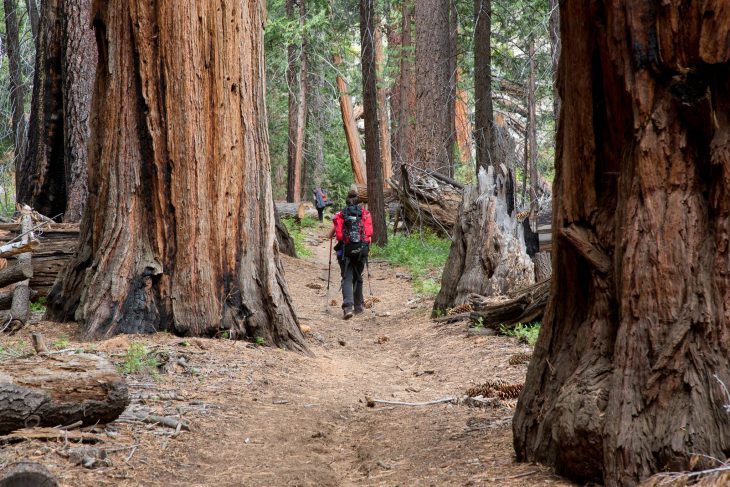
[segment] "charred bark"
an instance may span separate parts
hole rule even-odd
[[[730,101],[730,52],[726,41],[730,27],[730,10],[717,8],[720,2],[609,2],[598,4],[586,2],[561,2],[561,30],[562,46],[559,81],[562,104],[557,141],[553,230],[566,236],[553,242],[554,267],[551,296],[513,424],[515,448],[518,459],[553,464],[558,472],[576,479],[599,481],[610,487],[635,485],[655,472],[700,469],[713,465],[709,458],[726,458],[730,452],[730,416],[721,408],[727,401],[721,382],[730,384],[729,341],[730,287],[728,240],[730,233]]]
[[[262,337],[267,343],[295,350],[305,350],[304,339],[298,327],[277,251],[264,101],[264,70],[262,36],[263,2],[230,3],[219,0],[201,0],[183,3],[167,0],[155,2],[114,0],[94,3],[99,62],[91,120],[89,179],[90,200],[81,225],[80,248],[49,296],[49,315],[57,320],[76,316],[86,336],[108,336],[118,333],[140,333],[166,330],[183,335],[214,335],[226,329],[234,337]]]
[[[474,0],[474,15],[475,21],[474,44],[474,64],[475,122],[476,166],[486,168],[490,165],[495,165],[495,151],[494,120],[491,85],[492,81],[491,68],[491,0]]]

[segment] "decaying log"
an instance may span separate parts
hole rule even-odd
[[[80,420],[86,425],[111,422],[121,414],[129,403],[127,384],[109,361],[99,356],[87,354],[67,355],[38,355],[4,361],[0,375],[0,436],[25,427],[66,425]]]
[[[453,232],[453,227],[457,220],[458,212],[462,199],[463,185],[445,176],[426,171],[404,164],[401,167],[401,183],[392,179],[388,181],[400,202],[403,212],[403,216],[407,226],[415,228],[425,226],[430,228],[439,234],[451,237]],[[409,174],[408,168],[417,169],[417,173]]]
[[[16,283],[13,294],[10,310],[0,312],[0,322],[4,323],[3,327],[3,331],[14,333],[24,327],[30,317],[30,296],[29,277],[32,277],[32,252],[26,252],[18,254],[15,267],[21,268],[26,270],[31,268],[31,274],[28,278]],[[34,240],[34,236],[32,232],[33,225],[30,207],[25,206],[22,211],[21,224],[21,228],[22,242],[25,246],[26,250],[31,247],[30,243]]]
[[[296,218],[300,220],[307,216],[314,218],[318,218],[318,213],[311,202],[288,203],[286,202],[276,202],[275,204],[276,210],[280,217]]]
[[[10,291],[0,292],[0,310],[7,310],[11,308],[12,302],[14,292],[12,290]],[[39,293],[32,288],[30,291],[30,300],[32,301],[38,297]]]
[[[540,319],[543,315],[550,291],[550,279],[541,282],[520,290],[511,293],[503,298],[486,297],[474,294],[468,298],[474,309],[470,316],[472,321],[479,322],[483,325],[498,330],[500,327],[532,322]]]
[[[30,462],[19,462],[6,467],[0,471],[0,487],[54,487],[58,486],[58,482],[44,466],[38,463]]]
[[[13,262],[8,266],[0,271],[0,288],[31,278],[33,275],[33,269],[31,265],[27,264],[23,265],[19,265]]]
[[[40,242],[39,246],[33,250],[32,267],[32,273],[30,278],[31,298],[35,295],[46,296],[57,276],[75,252],[78,245],[79,224],[64,224],[46,222],[34,226],[34,237]],[[21,225],[17,223],[10,224],[0,224],[0,238],[7,240],[15,239],[22,234]],[[16,264],[16,258],[11,258],[8,262],[8,269]],[[0,299],[0,309],[7,309],[10,305],[3,305]],[[38,218],[42,218],[39,214],[34,214]],[[0,282],[0,287],[7,285]]]
[[[0,258],[7,258],[36,250],[40,245],[40,241],[34,238],[33,239],[16,242],[8,243],[0,246]]]

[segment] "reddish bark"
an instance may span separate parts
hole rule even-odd
[[[550,463],[561,473],[576,479],[602,481],[609,487],[634,485],[654,472],[714,467],[711,457],[725,459],[730,451],[730,416],[721,407],[728,402],[719,381],[730,384],[730,164],[730,43],[730,12],[719,1],[689,2],[673,0],[662,2],[561,2],[562,42],[559,83],[562,106],[557,140],[554,215],[553,276],[551,297],[513,424],[517,459]]]
[[[269,344],[305,351],[304,339],[297,325],[276,246],[264,99],[263,22],[264,2],[231,3],[219,0],[172,1],[94,0],[95,26],[99,48],[99,67],[92,110],[89,174],[90,200],[81,226],[80,249],[48,296],[49,315],[55,319],[78,318],[87,336],[108,336],[115,333],[141,333],[167,330],[184,335],[212,335],[225,331],[236,337],[261,337]]]

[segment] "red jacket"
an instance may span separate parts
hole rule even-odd
[[[367,243],[371,243],[371,238],[373,234],[372,218],[368,210],[362,208],[362,219],[365,235],[365,240]],[[333,222],[335,230],[335,234],[338,241],[342,242],[344,238],[343,232],[344,218],[341,210],[334,217]]]

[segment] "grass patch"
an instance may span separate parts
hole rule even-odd
[[[305,259],[313,257],[313,251],[305,244],[305,237],[302,231],[303,228],[309,228],[316,227],[319,223],[318,221],[310,217],[306,217],[299,222],[292,218],[282,218],[281,221],[287,229],[294,242],[297,255],[300,259]]]
[[[138,342],[132,342],[129,346],[122,363],[118,365],[119,371],[124,374],[136,374],[147,373],[154,376],[157,375],[157,368],[159,364],[157,357],[150,353],[142,343]]]
[[[538,338],[541,326],[541,322],[535,322],[528,324],[519,323],[513,327],[500,326],[500,332],[502,335],[514,337],[524,341],[532,347],[534,347]]]
[[[44,313],[45,315],[46,309],[46,298],[45,296],[41,296],[35,301],[30,303],[30,309],[32,312],[39,313]]]
[[[53,346],[51,347],[58,349],[64,349],[68,347],[70,343],[70,341],[68,337],[64,335],[62,335],[50,345]]]
[[[394,265],[401,266],[407,268],[413,279],[414,290],[420,295],[429,296],[436,296],[441,288],[440,280],[442,271],[448,257],[451,243],[448,239],[440,237],[430,232],[420,233],[389,235],[388,245],[384,247],[374,245],[371,249],[370,254],[371,258],[381,258]]]

